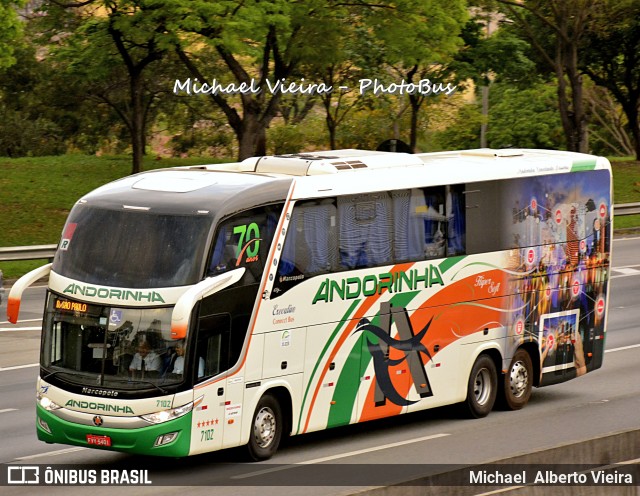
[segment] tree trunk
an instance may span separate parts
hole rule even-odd
[[[131,124],[132,160],[132,175],[142,171],[142,165],[144,153],[145,141],[145,112],[143,102],[142,80],[139,74],[132,74],[131,77]]]
[[[628,104],[623,104],[623,110],[627,118],[630,129],[632,135],[635,155],[636,160],[640,161],[640,121],[639,112],[640,108],[631,100]]]
[[[255,112],[251,112],[246,106],[240,128],[236,132],[236,136],[238,140],[239,147],[238,152],[238,162],[248,158],[256,156],[261,156],[266,154],[266,130],[259,120],[258,116]]]
[[[420,108],[420,102],[419,98],[415,95],[410,95],[411,110],[410,129],[410,141],[409,145],[412,153],[416,153],[417,145],[417,135],[418,119],[418,115]]]
[[[566,46],[558,37],[556,48],[556,58],[555,69],[558,82],[557,91],[560,115],[568,150],[578,152],[587,153],[586,132],[586,119],[582,99],[582,80],[577,67],[577,45]]]

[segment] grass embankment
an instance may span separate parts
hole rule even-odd
[[[616,204],[640,202],[640,161],[611,159],[614,181],[614,203]],[[614,225],[616,230],[640,227],[640,215],[635,215],[631,216],[616,216]]]
[[[12,159],[0,158],[0,247],[52,244],[58,242],[63,225],[71,207],[80,197],[99,186],[130,174],[132,160],[127,156],[102,156],[64,155],[66,156]],[[615,203],[640,202],[640,162],[613,159],[614,189]],[[205,158],[146,160],[143,169],[147,170],[173,166],[181,166],[220,162],[220,159]],[[15,278],[47,262],[42,260],[18,262],[0,262],[0,267],[6,278]],[[640,215],[615,218],[616,229],[640,227]]]
[[[127,156],[105,156],[65,155],[63,156],[11,159],[0,157],[0,247],[6,247],[51,244],[57,243],[66,218],[73,204],[81,197],[92,190],[106,183],[131,174],[131,158]],[[223,160],[207,157],[182,159],[167,159],[157,160],[147,157],[142,168],[146,170],[175,166],[184,166],[219,162]],[[4,273],[4,278],[15,278],[46,263],[45,259],[16,262],[0,262],[0,268]]]

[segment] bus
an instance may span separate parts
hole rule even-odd
[[[149,455],[180,457],[244,445],[253,461],[272,457],[284,437],[457,403],[470,418],[484,418],[495,407],[516,411],[526,405],[534,388],[570,380],[602,366],[605,339],[612,228],[612,185],[610,164],[605,158],[569,152],[541,150],[483,149],[418,154],[348,150],[257,157],[234,163],[171,168],[132,175],[100,187],[78,200],[68,215],[53,262],[31,272],[15,282],[8,297],[8,318],[17,322],[22,291],[39,278],[47,278],[37,396],[37,437],[42,441]]]

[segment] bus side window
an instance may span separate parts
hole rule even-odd
[[[277,275],[284,276],[304,274],[313,275],[330,272],[335,269],[336,263],[335,249],[336,239],[336,214],[335,199],[324,199],[319,201],[311,201],[303,202],[295,206],[289,227],[281,261]]]
[[[228,369],[229,365],[229,356],[231,324],[231,318],[230,314],[218,314],[199,318],[198,332],[195,359],[197,364],[196,379],[199,380],[212,377]]]
[[[447,256],[462,255],[466,253],[466,223],[465,212],[466,214],[465,202],[464,185],[454,185],[446,188],[446,214],[448,222],[447,235]]]
[[[392,203],[390,195],[384,191],[377,193],[338,197],[338,214],[340,222],[339,237],[339,244],[340,264],[342,269],[353,269],[377,266],[392,263],[392,226],[393,222]]]
[[[243,266],[246,270],[244,280],[245,284],[259,281],[261,279],[270,246],[275,232],[282,208],[282,204],[276,204],[252,209],[235,215],[222,222],[218,228],[211,252],[207,276],[213,276]]]
[[[417,212],[419,208],[424,202],[424,196],[421,190],[417,189],[403,190],[391,192],[393,205],[394,221],[394,248],[395,262],[403,262],[420,260],[424,258],[425,227],[424,222]]]

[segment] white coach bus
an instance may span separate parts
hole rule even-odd
[[[611,167],[605,158],[559,151],[482,149],[414,155],[352,150],[254,158],[238,163],[164,169],[127,177],[99,188],[80,199],[70,212],[53,262],[18,279],[8,297],[9,320],[17,322],[22,291],[34,281],[48,275],[37,397],[37,437],[43,441],[151,455],[179,457],[246,444],[253,460],[272,457],[283,437],[460,402],[471,417],[486,417],[496,402],[511,410],[527,404],[532,388],[567,381],[601,366],[603,358],[612,226]]]

